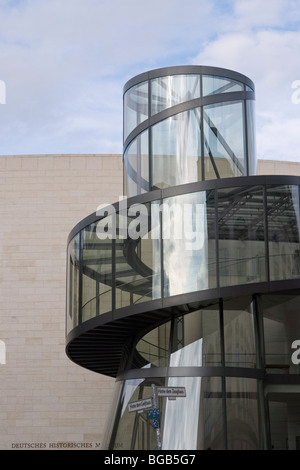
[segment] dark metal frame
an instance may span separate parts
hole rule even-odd
[[[193,100],[178,104],[164,110],[150,117],[137,126],[128,136],[125,140],[124,145],[124,153],[130,144],[139,134],[156,124],[170,117],[189,110],[202,107],[207,105],[220,104],[232,102],[239,102],[247,100],[255,100],[255,92],[243,91],[240,92],[231,92],[219,95],[213,95],[195,99]]]
[[[139,75],[133,78],[126,83],[123,90],[124,96],[134,86],[148,82],[148,117],[139,124],[126,136],[124,135],[123,153],[125,157],[127,148],[135,139],[145,131],[148,130],[148,139],[149,181],[143,181],[142,177],[130,168],[128,170],[129,175],[133,172],[132,176],[139,188],[143,187],[147,191],[152,188],[152,126],[172,116],[197,108],[201,108],[201,121],[200,125],[201,133],[201,154],[202,178],[203,182],[205,178],[204,165],[204,132],[203,107],[208,105],[229,103],[234,102],[239,102],[243,103],[244,143],[245,147],[244,151],[246,168],[245,169],[246,175],[250,175],[250,169],[248,139],[248,133],[246,103],[250,100],[255,100],[255,87],[253,82],[246,76],[230,70],[215,67],[201,66],[179,66],[175,67],[169,67],[153,70]],[[150,104],[151,106],[151,80],[167,76],[186,75],[200,75],[200,97],[195,99],[178,104],[151,115]],[[244,86],[244,91],[240,91],[221,93],[203,96],[202,76],[212,76],[232,80],[238,82]],[[124,184],[126,176],[126,166],[124,163]],[[213,165],[216,170],[214,163],[213,156],[210,157]],[[219,178],[218,171],[216,171],[216,178]],[[249,91],[247,87],[251,88],[254,91]]]
[[[293,185],[299,188],[299,209],[300,207],[300,176],[242,176],[204,181],[150,191],[127,199],[127,208],[137,203],[144,204],[156,201],[161,203],[166,198],[204,191],[214,191],[214,208],[217,215],[219,206],[219,190],[233,188],[250,188],[260,187],[262,191],[262,211],[260,215],[264,229],[265,263],[266,278],[264,282],[234,285],[224,287],[220,286],[219,229],[217,216],[214,223],[216,258],[216,287],[205,290],[164,297],[162,215],[160,211],[160,228],[161,298],[116,309],[116,290],[118,286],[116,280],[116,240],[110,240],[112,268],[111,273],[111,311],[99,315],[99,311],[89,320],[82,322],[82,280],[83,268],[82,251],[79,258],[79,301],[78,310],[79,324],[66,334],[66,353],[72,361],[90,370],[113,377],[125,385],[128,379],[166,379],[170,377],[220,377],[222,385],[224,445],[228,449],[227,426],[226,377],[235,377],[256,379],[258,388],[268,384],[300,384],[300,375],[268,374],[266,368],[263,335],[263,321],[260,303],[261,296],[278,292],[299,295],[300,279],[270,280],[267,190],[269,186],[281,186]],[[255,100],[255,90],[253,82],[247,76],[228,70],[214,67],[196,66],[180,66],[163,68],[141,74],[128,81],[124,87],[124,94],[135,85],[148,81],[148,117],[127,135],[124,144],[124,154],[132,141],[145,131],[149,131],[148,141],[149,149],[149,182],[145,181],[151,188],[152,166],[152,126],[161,121],[179,113],[208,105],[235,102],[243,102],[244,138],[246,171],[249,175],[249,157],[247,119],[247,102]],[[132,368],[140,363],[133,360],[137,344],[146,333],[170,321],[172,325],[184,315],[214,305],[219,311],[221,346],[221,365],[213,367],[171,367],[169,363],[173,329],[169,338],[169,348],[168,363],[167,367]],[[252,300],[255,337],[256,368],[228,367],[225,361],[225,346],[223,308],[224,300],[248,295]],[[151,116],[150,110],[151,80],[162,77],[187,74],[200,75],[200,97],[165,109]],[[221,77],[244,84],[244,91],[229,92],[203,96],[203,76]],[[68,244],[77,235],[82,249],[82,229],[105,218],[92,213],[75,226],[68,237]],[[201,151],[202,179],[204,179],[204,150],[203,127],[204,117],[202,108],[201,117]],[[268,427],[266,403],[259,403],[259,412],[263,418],[262,422]],[[123,208],[121,203],[114,203],[113,208],[116,214]],[[112,444],[119,419],[115,419],[111,440]],[[263,430],[263,440],[268,441],[268,432]],[[141,272],[146,272],[141,264],[136,265]],[[140,176],[136,174],[136,183],[141,185]],[[126,254],[132,262],[136,263],[130,253]],[[120,401],[116,413],[120,413]],[[268,447],[271,443],[264,443],[264,447]],[[87,272],[93,279],[93,272]]]
[[[229,79],[240,82],[245,84],[251,88],[255,91],[255,86],[252,80],[246,76],[238,72],[227,69],[217,67],[207,66],[190,65],[186,66],[177,66],[165,67],[152,70],[142,73],[134,77],[126,82],[123,88],[123,94],[125,94],[131,87],[143,82],[162,77],[166,76],[177,75],[195,74],[204,75],[211,75]]]
[[[158,299],[116,309],[113,294],[112,301],[112,311],[95,317],[80,324],[69,332],[67,336],[67,353],[71,359],[90,369],[113,376],[117,375],[123,351],[136,337],[145,334],[145,331],[167,321],[175,315],[182,314],[216,303],[220,299],[243,295],[250,295],[300,289],[300,279],[279,280],[271,281],[269,276],[268,261],[268,236],[265,236],[266,270],[266,281],[254,283],[222,287],[218,285],[215,288],[168,297],[162,297]],[[207,190],[216,190],[234,187],[250,187],[262,186],[265,195],[267,186],[280,185],[294,185],[300,187],[300,177],[294,176],[253,176],[247,177],[221,179],[195,183],[154,191],[128,199],[128,207],[136,202],[145,203],[156,200],[162,200],[167,197]],[[71,232],[67,242],[69,242],[88,225],[103,218],[94,213],[79,223]],[[267,232],[267,200],[265,196],[262,202],[265,218],[264,222]],[[220,262],[217,255],[216,262],[216,271],[220,273]],[[115,278],[113,275],[112,292],[116,290]],[[113,205],[117,213],[119,209],[119,202]],[[216,222],[216,233],[215,242],[218,243],[218,231]],[[109,353],[115,347],[115,355]],[[114,254],[114,240],[112,240],[112,249]],[[108,342],[111,349],[107,351]],[[214,202],[217,206],[217,196]],[[216,252],[218,255],[218,248],[216,244]],[[113,273],[116,267],[112,266]]]
[[[274,185],[300,185],[300,176],[284,175],[258,175],[260,176],[255,176],[228,178],[224,178],[191,183],[177,186],[160,189],[132,197],[127,199],[127,205],[128,207],[138,203],[142,204],[171,197],[194,192],[211,190],[212,189],[224,189],[232,187],[250,186],[255,186],[259,185],[263,186]],[[96,211],[77,223],[68,235],[67,242],[69,244],[76,234],[89,225],[104,218],[104,216],[98,216]],[[120,203],[116,202],[111,205],[118,214]]]

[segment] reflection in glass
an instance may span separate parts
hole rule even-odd
[[[163,428],[163,450],[197,450],[198,424],[200,408],[201,383],[202,377],[177,377],[175,378],[169,378],[167,386],[172,387],[185,387],[186,393],[186,397],[180,397],[175,400],[166,400],[165,404],[165,408]]]
[[[204,450],[222,450],[225,448],[223,415],[222,385],[222,381],[220,377],[203,377],[201,380],[201,389],[200,406],[197,449]]]
[[[224,333],[225,355],[225,365],[229,367],[246,367],[255,368],[257,363],[255,342],[254,321],[252,310],[252,299],[245,296],[224,302],[223,308],[224,322]]]
[[[255,100],[247,100],[246,103],[247,133],[248,155],[248,175],[256,175],[257,173],[256,148],[256,140],[255,135],[256,137],[255,118]]]
[[[200,108],[196,108],[173,116],[160,122],[152,127],[152,184],[154,188],[161,188],[198,181],[201,181],[201,151]]]
[[[127,138],[131,131],[146,119],[148,118],[148,82],[144,82],[135,86],[134,86],[127,91],[124,97],[124,140]]]
[[[300,278],[300,250],[299,235],[300,231],[299,210],[299,197],[298,186],[268,186],[267,191],[268,232],[269,242],[269,252],[270,280],[276,280]]]
[[[224,449],[222,388],[221,379],[217,377],[178,377],[176,378],[170,378],[168,382],[168,387],[185,387],[186,391],[186,397],[177,398],[173,401],[166,399],[163,427],[163,450],[220,450]]]
[[[253,379],[233,377],[226,377],[226,398],[227,420],[227,428],[228,450],[260,450],[260,432],[258,412],[258,402],[257,381]]]
[[[300,374],[300,366],[292,363],[292,343],[296,340],[300,339],[300,322],[299,307],[300,295],[285,295],[281,293],[263,296],[264,334],[265,344],[265,367],[269,373],[292,374]]]
[[[115,257],[116,261],[115,276],[116,289],[115,298],[116,308],[120,308],[151,300],[161,296],[160,271],[160,249],[159,232],[160,234],[158,211],[152,210],[158,203],[154,201],[153,203],[141,204],[137,204],[121,210],[117,215],[117,235],[115,243]]]
[[[295,385],[269,385],[267,388],[267,395],[270,424],[271,450],[300,450],[300,409],[299,386]]]
[[[175,75],[171,76],[160,77],[151,81],[151,116],[163,110],[175,105],[201,97],[200,96],[200,75]]]
[[[82,321],[85,321],[93,317],[107,312],[112,310],[112,270],[111,268],[112,254],[111,240],[101,240],[97,235],[97,224],[93,223],[85,228],[82,232]],[[103,220],[111,220],[112,215]]]
[[[147,334],[138,342],[132,363],[130,368],[146,367],[166,367],[168,364],[169,347],[170,331],[170,322],[168,322],[154,329]]]
[[[210,192],[197,192],[165,199],[163,206],[163,246],[164,268],[164,295],[168,296],[186,293],[209,288],[209,266],[208,262],[209,244],[208,240],[214,237],[214,233],[208,225],[207,216],[207,205],[214,204]],[[212,270],[214,273],[214,265]],[[214,278],[212,275],[212,283]]]
[[[215,309],[211,307],[201,311],[197,311],[174,319],[174,323],[172,337],[172,352],[170,358],[170,366],[174,367],[189,366],[205,367],[214,366],[220,366],[222,363],[221,356],[220,333],[219,308]]]
[[[68,291],[67,302],[67,332],[74,328],[79,324],[79,282],[80,240],[80,234],[77,234],[70,242],[68,246],[68,252],[67,256],[68,264],[67,293]]]
[[[145,131],[136,137],[126,150],[124,156],[124,188],[126,196],[131,197],[149,191],[149,166],[148,143],[148,131]]]
[[[222,189],[218,191],[218,213],[219,237],[220,286],[225,286],[266,281],[265,236],[263,196],[263,189],[259,186],[247,187]]]
[[[203,78],[203,96],[211,95],[230,92],[239,91],[243,91],[244,87],[243,84],[237,81],[226,78],[214,76],[204,75]]]
[[[206,170],[205,179],[243,176],[247,174],[245,154],[244,117],[243,106],[243,102],[232,102],[227,103],[208,105],[203,107],[205,160]]]
[[[133,450],[138,450],[142,449],[147,450],[153,450],[157,449],[156,431],[153,427],[146,410],[139,412],[130,412],[128,406],[130,403],[153,397],[152,396],[152,381],[145,379],[134,379],[125,381],[119,406],[119,415],[116,424],[117,428],[114,433],[114,437],[111,446],[112,449]],[[158,398],[158,405],[161,409],[161,399]]]

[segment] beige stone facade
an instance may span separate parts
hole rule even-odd
[[[257,173],[261,175],[287,175],[300,176],[300,162],[290,162],[271,160],[258,160]]]
[[[100,446],[112,399],[115,380],[85,370],[70,361],[65,354],[66,243],[69,232],[80,220],[96,210],[100,204],[116,202],[122,193],[122,155],[48,155],[16,156],[0,156],[0,208],[1,212],[0,243],[1,270],[0,279],[0,450],[25,449],[79,448],[94,449]],[[300,175],[300,163],[290,163],[274,161],[258,161],[258,174],[282,174]]]
[[[85,370],[72,363],[65,355],[65,281],[66,242],[69,232],[80,220],[96,210],[100,204],[114,202],[122,193],[122,157],[118,155],[38,155],[34,156],[0,156],[1,197],[0,202],[1,217],[0,240],[1,269],[0,298],[0,339],[6,344],[6,365],[0,364],[0,449],[10,449],[23,447],[40,448],[54,448],[58,442],[71,445],[84,443],[89,449],[100,444],[114,385],[114,380]]]

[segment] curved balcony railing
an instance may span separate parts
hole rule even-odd
[[[142,204],[135,198],[128,199],[126,209],[117,204],[103,211],[103,215],[95,214],[82,221],[70,234],[68,252],[68,316],[67,333],[91,318],[126,307],[142,305],[146,302],[166,299],[183,294],[205,292],[207,298],[220,295],[220,290],[236,286],[296,279],[300,279],[300,244],[299,177],[258,176],[197,183],[144,194]]]

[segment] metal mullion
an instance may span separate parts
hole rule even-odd
[[[228,442],[227,423],[227,409],[226,390],[226,377],[224,376],[221,377],[222,387],[222,400],[223,422],[224,442],[224,450],[228,450]]]
[[[222,402],[223,422],[224,444],[224,449],[227,450],[228,448],[227,424],[227,413],[226,390],[226,378],[223,374],[221,378],[222,388]],[[225,369],[225,348],[224,325],[224,318],[223,305],[223,301],[221,298],[219,301],[219,312],[220,332],[221,354],[221,364]]]
[[[248,136],[248,129],[247,110],[247,100],[243,99],[245,100],[242,100],[243,111],[242,116],[243,114],[243,122],[244,140],[243,138],[244,144],[244,158],[246,158],[246,163],[244,160],[244,166],[246,170],[246,175],[249,176],[249,155]],[[244,87],[246,86],[245,84]]]
[[[218,220],[219,222],[218,209],[218,189],[214,189],[214,194],[215,202],[214,200],[215,208],[215,215],[216,213],[215,222],[215,249],[216,267],[217,289],[221,288],[220,287],[220,275],[219,254],[219,227]]]
[[[263,308],[262,299],[261,295],[255,294],[253,297],[254,314],[254,318],[256,334],[255,336],[256,340],[256,346],[258,350],[258,363],[256,368],[265,369],[265,344],[264,335],[263,312]]]
[[[114,449],[115,441],[117,434],[118,428],[121,418],[122,414],[122,410],[123,404],[121,398],[126,387],[126,380],[124,380],[119,394],[118,396],[116,413],[115,413],[113,421],[113,426],[110,438],[109,440],[108,449]]]
[[[267,185],[263,185],[263,195],[264,199],[263,203],[264,209],[264,220],[265,228],[264,226],[265,232],[265,259],[266,277],[267,282],[270,282],[270,270],[269,249],[269,240],[268,219],[268,207],[267,200],[268,202],[267,195]]]
[[[298,188],[298,221],[300,221],[300,181],[297,186]],[[299,235],[299,228],[300,228],[298,225],[298,233]],[[298,240],[299,240],[299,236],[298,235]]]
[[[83,257],[82,236],[82,229],[79,233],[79,283],[78,290],[79,288],[78,299],[78,324],[82,324],[82,298],[83,278],[82,280],[83,272],[82,266],[83,262]]]
[[[204,124],[203,119],[204,105],[200,106],[200,114],[201,112],[200,119],[200,125],[201,145],[201,173],[202,171],[201,180],[204,181],[205,179],[205,175],[204,156]],[[202,100],[203,94],[203,76],[201,73],[200,78],[200,97]]]
[[[166,380],[165,384],[167,385],[169,377],[169,368],[171,367],[170,363],[171,359],[171,355],[173,350],[174,330],[175,326],[175,318],[173,315],[170,321],[170,328],[169,341],[168,354],[167,367],[167,371],[165,379]]]
[[[96,282],[96,315],[97,317],[100,313],[100,282],[102,282],[98,279],[100,279],[100,274],[97,274],[95,282]]]
[[[223,301],[221,298],[219,301],[219,313],[220,333],[220,343],[221,349],[221,363],[222,367],[225,367],[225,346],[224,327],[224,318],[223,305]]]
[[[111,294],[112,296],[111,300],[112,304],[112,310],[113,312],[116,308],[116,241],[114,237],[112,240],[112,251],[111,255],[112,261],[112,290]],[[114,217],[115,216],[116,218],[116,214],[112,216]],[[113,233],[116,233],[116,231],[113,231]]]
[[[148,185],[149,183],[148,191],[151,191],[152,189],[153,178],[152,177],[152,127],[148,125],[147,129],[148,133],[148,173],[149,171],[148,178]],[[152,94],[152,86],[151,79],[149,79],[148,84],[148,118],[150,121],[151,114]]]
[[[162,210],[159,210],[159,214],[160,232],[160,264],[161,284],[160,282],[161,288],[161,293],[160,297],[163,301],[164,297],[164,261],[163,250],[164,246],[163,237],[163,217]],[[164,207],[163,206],[163,200],[164,199],[160,198],[160,208]]]
[[[256,368],[265,369],[265,346],[264,333],[263,310],[263,303],[261,295],[255,294],[252,301],[253,303],[253,307],[255,330],[255,337],[257,352],[258,363],[256,364]],[[259,419],[263,424],[261,432],[261,436],[263,448],[271,448],[271,443],[267,441],[269,441],[270,437],[270,431],[267,431],[267,427],[269,426],[268,407],[264,394],[264,385],[262,380],[257,379],[258,395],[259,399],[258,404],[258,411]]]
[[[140,195],[141,193],[141,134],[140,134],[136,137],[137,147],[137,176],[138,174],[137,183],[137,194]]]

